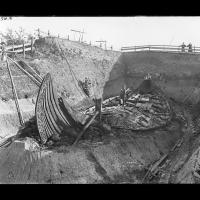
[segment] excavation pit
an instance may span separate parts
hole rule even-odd
[[[79,107],[80,110],[92,105],[92,101],[87,99],[83,99],[73,83],[73,79],[65,62],[58,53],[57,56],[49,50],[51,45],[51,50],[57,46],[58,40],[62,43],[62,47],[67,51],[69,60],[78,79],[83,81],[86,76],[92,81],[90,92],[91,98],[103,95],[104,99],[118,94],[124,83],[130,88],[135,89],[140,85],[147,73],[150,73],[155,83],[164,93],[168,99],[174,99],[174,101],[170,100],[172,105],[174,114],[171,121],[167,125],[154,130],[138,131],[134,131],[111,128],[104,124],[104,128],[97,126],[91,126],[85,133],[76,146],[72,146],[74,138],[70,140],[64,137],[59,141],[42,146],[37,141],[36,137],[30,138],[35,134],[34,128],[28,132],[32,134],[14,142],[6,148],[0,150],[0,183],[141,183],[148,168],[153,163],[169,152],[180,138],[187,134],[187,124],[190,124],[190,111],[181,104],[190,91],[195,89],[186,103],[197,104],[200,95],[198,87],[199,77],[199,66],[200,62],[199,55],[187,55],[157,52],[139,52],[125,53],[104,51],[100,49],[88,46],[84,47],[71,41],[62,41],[61,39],[45,38],[42,43],[38,42],[36,50],[40,53],[29,60],[29,64],[35,67],[40,73],[42,77],[49,72],[55,75],[54,79],[58,93],[62,93],[64,98],[68,99],[70,103],[77,102],[75,108]],[[181,173],[177,175],[177,181],[183,179],[186,173],[183,169],[190,165],[191,160],[187,158],[188,164],[181,169]],[[1,96],[6,97],[5,88],[1,88]],[[180,157],[183,161],[187,156],[182,153]],[[190,153],[196,152],[199,149],[195,148]],[[18,125],[13,133],[14,135],[18,130]],[[81,51],[72,51],[73,49],[82,50]],[[19,86],[19,82],[20,78],[16,78]],[[21,91],[23,91],[23,86],[21,85]],[[176,165],[177,170],[180,165]]]

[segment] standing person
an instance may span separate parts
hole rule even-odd
[[[184,52],[185,52],[185,50],[186,44],[185,46],[184,41],[181,46],[181,51]]]
[[[125,95],[126,87],[124,84],[120,92],[120,93],[119,97],[120,95],[120,105],[124,105],[125,103]]]
[[[188,48],[188,52],[192,52],[192,44],[190,42],[187,46]]]

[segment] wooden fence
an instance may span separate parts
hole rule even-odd
[[[33,51],[34,40],[32,38],[29,42],[20,44],[21,45],[15,45],[7,46],[5,47],[5,51],[8,53],[23,53],[25,58],[25,52],[31,51],[32,53]],[[0,52],[2,52],[2,49],[0,49]]]
[[[75,42],[78,42],[87,46],[92,46],[97,47],[103,49],[101,46],[99,46],[92,44],[92,42],[91,41],[87,43],[86,41],[74,40],[70,39],[69,35],[66,36],[68,37],[60,37],[59,33],[58,35],[51,34],[50,31],[46,32],[39,29],[39,28],[34,31],[37,31],[37,38],[46,37],[58,38],[60,39],[67,40]],[[108,47],[110,48],[106,48],[103,50],[113,50],[113,46]]]
[[[122,47],[121,50],[123,52],[131,52],[146,51],[161,52],[165,52],[182,53],[190,53],[199,54],[200,52],[200,47],[196,47],[194,46],[192,47],[192,51],[190,52],[188,52],[188,48],[185,48],[185,51],[182,51],[182,47],[181,46],[167,45],[145,45],[143,46],[136,46]]]

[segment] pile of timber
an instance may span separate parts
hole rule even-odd
[[[172,117],[172,113],[170,105],[167,99],[162,92],[161,92],[155,87],[151,88],[153,84],[150,84],[150,87],[147,87],[147,91],[143,88],[146,87],[146,80],[138,87],[140,88],[134,91],[135,92],[129,90],[129,94],[127,95],[123,104],[121,102],[120,96],[113,97],[108,99],[104,100],[102,104],[101,118],[102,122],[107,124],[114,128],[118,128],[136,130],[146,130],[153,129],[161,127],[165,125],[170,121]],[[93,115],[94,111],[95,111],[95,107],[90,107],[92,108],[87,109],[85,113],[87,115]],[[142,92],[140,91],[142,87]]]

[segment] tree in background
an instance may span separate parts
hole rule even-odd
[[[5,33],[0,32],[0,34],[2,38],[2,39],[8,46],[11,45],[18,45],[24,43],[22,42],[26,42],[32,38],[33,36],[32,34],[28,33],[25,32],[25,28],[24,30],[21,26],[19,29],[20,30],[15,31],[11,29],[8,28]]]
[[[12,17],[1,17],[1,20],[12,20]]]

